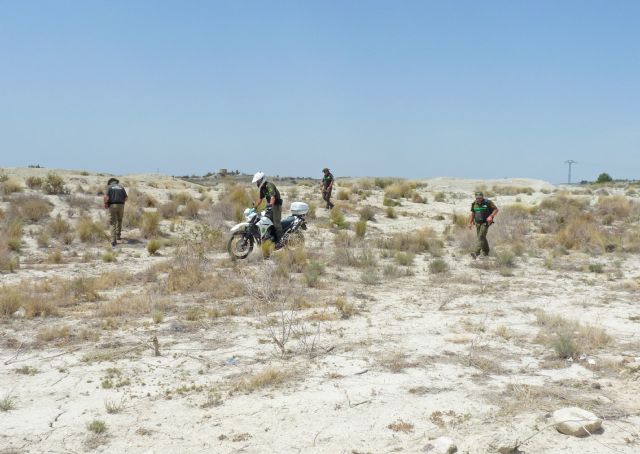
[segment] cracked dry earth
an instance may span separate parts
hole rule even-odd
[[[335,243],[338,232],[322,209],[308,224],[305,261],[324,264],[324,271],[310,287],[303,267],[279,271],[289,252],[276,253],[265,262],[256,250],[247,261],[233,263],[219,248],[199,257],[203,280],[214,281],[209,287],[171,288],[171,271],[179,266],[180,244],[169,245],[156,256],[147,255],[143,239],[119,246],[115,263],[68,261],[59,265],[38,264],[35,248],[25,248],[23,265],[13,273],[0,275],[4,285],[81,277],[93,280],[122,269],[132,277],[98,290],[98,297],[65,306],[54,317],[3,317],[0,326],[0,397],[9,397],[13,408],[0,412],[0,452],[23,453],[127,452],[134,453],[349,453],[424,452],[429,440],[445,435],[453,439],[461,453],[513,452],[538,453],[637,453],[640,449],[640,309],[636,284],[640,275],[640,258],[634,253],[615,253],[597,257],[606,270],[603,274],[583,270],[594,256],[576,251],[555,257],[551,268],[544,252],[521,254],[505,273],[496,264],[496,256],[473,262],[454,239],[444,233],[454,211],[466,213],[467,199],[450,197],[449,202],[433,202],[433,193],[468,193],[478,182],[436,179],[421,191],[428,205],[403,201],[396,219],[386,218],[381,208],[368,226],[364,242]],[[545,317],[557,316],[607,333],[611,340],[571,359],[560,357],[545,339]],[[398,232],[413,232],[424,227],[431,227],[444,241],[441,252],[417,252],[405,266],[375,242]],[[549,426],[548,414],[567,405],[589,409],[604,420],[602,433],[583,438],[567,437]],[[135,312],[106,314],[103,308],[119,296],[134,300],[141,293],[156,306]],[[267,309],[254,292],[268,276],[286,288],[275,295],[292,303]],[[382,192],[374,190],[371,196],[342,204],[348,222],[357,222],[358,208],[366,204],[382,207]],[[343,264],[338,257],[340,248],[375,256],[375,264],[366,267]],[[41,332],[51,326],[68,326],[69,335],[43,342]],[[171,231],[168,222],[161,224],[167,238],[181,236],[194,222]],[[283,351],[275,345],[283,326],[293,328]],[[300,187],[298,198],[309,200],[317,196],[311,187]],[[534,205],[547,196],[536,189],[525,201]],[[87,425],[97,420],[105,423],[104,432],[90,430]],[[433,262],[444,260],[449,270],[434,272]],[[496,198],[501,207],[516,201],[508,196]],[[194,190],[196,185],[173,181],[180,189]]]

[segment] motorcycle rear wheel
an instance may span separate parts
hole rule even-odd
[[[254,241],[253,237],[245,238],[244,232],[235,232],[229,239],[227,245],[227,249],[232,259],[245,259],[252,252],[254,245]]]

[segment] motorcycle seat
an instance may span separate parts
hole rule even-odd
[[[293,216],[288,216],[288,217],[281,220],[281,223],[283,231],[286,231],[291,225],[295,219],[295,217]]]

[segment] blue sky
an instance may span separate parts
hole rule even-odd
[[[3,1],[0,9],[0,166],[42,165],[123,173],[157,171],[169,174],[201,174],[221,168],[295,176],[319,176],[324,165],[332,168],[337,176],[401,176],[411,178],[445,176],[478,178],[533,177],[560,183],[566,179],[565,159],[575,159],[574,180],[593,179],[603,170],[618,178],[640,178],[640,2],[634,1],[225,1]]]

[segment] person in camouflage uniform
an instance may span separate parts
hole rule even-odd
[[[332,202],[330,201],[334,182],[334,177],[328,168],[324,168],[323,171],[324,175],[322,179],[322,193],[323,199],[326,203],[326,209],[332,209],[334,206]]]
[[[266,180],[264,173],[259,172],[254,175],[253,181],[259,189],[259,197],[254,204],[254,208],[257,208],[266,198],[266,212],[268,217],[270,218],[274,225],[276,238],[275,237],[276,249],[282,247],[281,241],[283,235],[283,231],[281,223],[281,219],[282,205],[283,201],[277,188],[274,184]]]
[[[482,192],[475,192],[475,200],[471,206],[471,211],[469,221],[469,226],[470,230],[475,224],[477,235],[477,241],[475,250],[470,254],[474,259],[478,257],[481,252],[486,256],[490,253],[490,248],[487,239],[487,235],[489,227],[493,222],[495,217],[499,211],[496,205],[488,199],[485,199]]]
[[[107,190],[104,196],[104,208],[109,210],[110,215],[111,233],[111,244],[114,248],[117,244],[117,240],[121,240],[121,233],[125,201],[126,203],[128,197],[126,191],[120,184],[118,179],[114,178],[109,178],[107,185]]]

